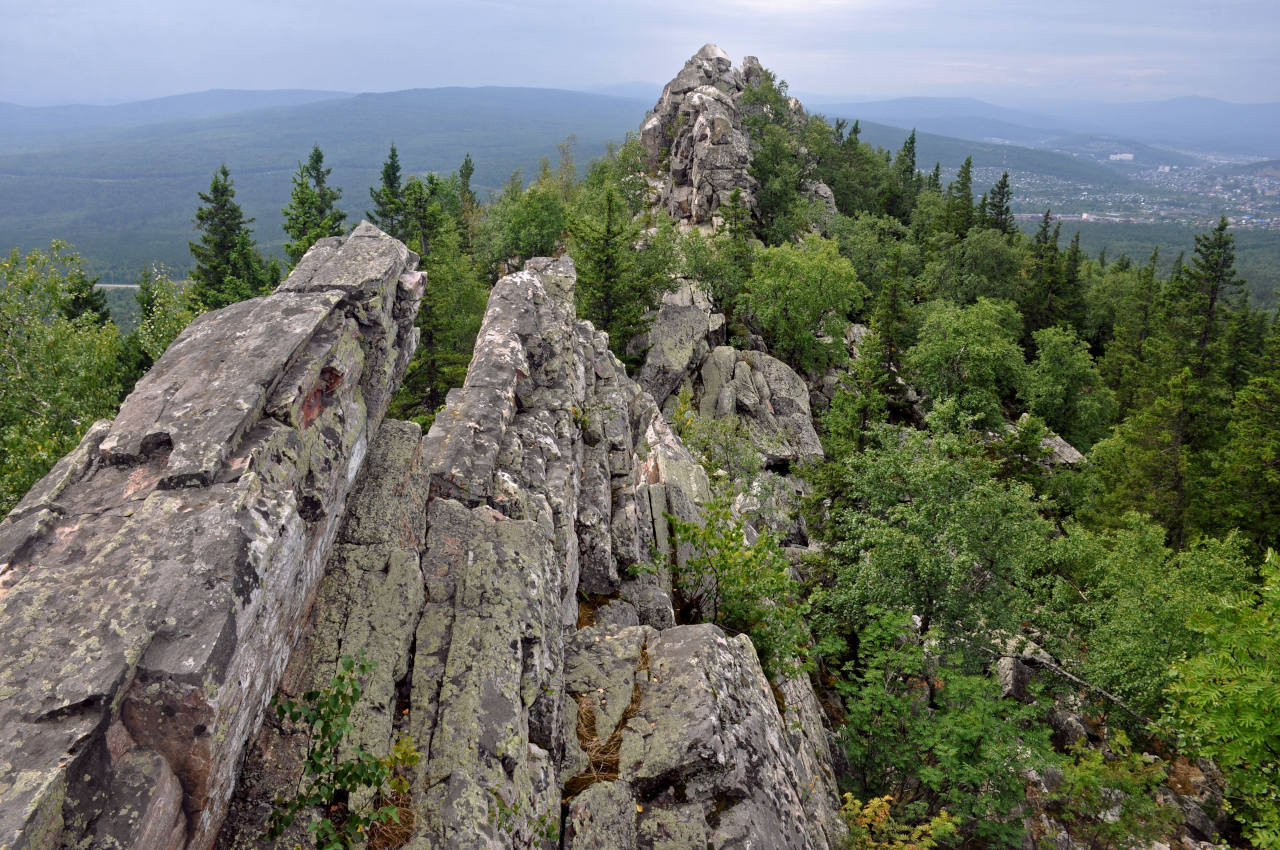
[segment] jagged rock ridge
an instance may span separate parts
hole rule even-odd
[[[0,524],[0,807],[0,847],[20,850],[73,845],[206,848],[212,844],[227,807],[248,737],[256,730],[297,637],[343,515],[345,499],[417,340],[413,322],[423,290],[415,254],[366,223],[347,238],[321,241],[274,294],[201,316],[180,336],[126,400],[114,422],[99,422]]]
[[[200,317],[172,346],[111,423],[99,423],[0,526],[1,715],[7,735],[0,745],[0,844],[5,848],[259,846],[271,798],[294,790],[306,737],[265,711],[278,683],[287,696],[327,682],[342,656],[360,654],[374,661],[347,745],[381,753],[406,734],[424,757],[412,777],[410,847],[826,847],[838,826],[828,734],[806,679],[769,687],[750,642],[708,625],[675,625],[668,561],[685,556],[671,544],[667,513],[693,521],[709,493],[706,475],[671,431],[651,395],[626,376],[601,333],[574,316],[572,260],[538,260],[496,284],[467,377],[425,436],[413,424],[380,420],[416,341],[411,322],[423,287],[412,252],[363,223],[350,237],[317,244],[276,294]]]
[[[673,556],[665,513],[692,519],[708,493],[707,478],[666,424],[651,396],[627,377],[602,335],[573,315],[574,265],[566,259],[531,261],[525,270],[500,280],[493,291],[467,379],[420,441],[406,425],[383,429],[389,444],[372,446],[369,473],[352,497],[353,509],[319,596],[326,602],[284,679],[286,691],[323,681],[340,655],[363,649],[387,669],[366,709],[361,741],[379,753],[407,732],[424,755],[411,801],[416,825],[410,847],[628,847],[825,847],[837,824],[828,737],[807,680],[784,683],[781,710],[746,637],[728,637],[715,626],[676,626],[664,557]],[[367,614],[392,582],[385,555],[360,555],[359,575],[376,577],[356,586],[346,544],[352,528],[371,527],[363,512],[396,514],[407,503],[386,486],[390,479],[425,495],[427,519],[420,560],[425,595],[408,597],[409,619],[399,618],[373,646]],[[252,846],[283,758],[298,756],[287,730],[269,723],[245,769],[255,786],[243,793],[222,838],[225,847]],[[331,627],[334,608],[356,615],[347,630]],[[637,569],[653,550],[663,554],[654,571]]]

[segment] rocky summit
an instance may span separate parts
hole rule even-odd
[[[752,206],[756,181],[748,173],[751,160],[750,141],[742,123],[742,94],[747,87],[759,81],[764,69],[755,57],[745,57],[741,69],[735,69],[728,55],[715,44],[707,44],[691,57],[679,74],[665,87],[652,115],[642,124],[639,137],[653,165],[667,164],[659,202],[676,219],[698,224],[710,223],[720,208],[726,205],[734,189],[740,190],[744,205]]]

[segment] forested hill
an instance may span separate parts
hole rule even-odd
[[[999,169],[1057,178],[1063,180],[1112,188],[1133,185],[1123,174],[1094,162],[1050,151],[1021,146],[972,141],[932,133],[916,132],[917,161],[926,167],[938,162],[946,169],[953,170],[959,167],[967,157],[972,157],[972,167]],[[860,138],[874,145],[891,150],[900,148],[908,132],[902,128],[859,120]],[[832,106],[826,113],[830,118],[845,118],[852,121],[858,118],[857,112]]]
[[[312,90],[233,90],[219,89],[112,105],[75,105],[32,107],[0,102],[0,154],[39,150],[65,142],[70,135],[113,129],[123,129],[145,125],[229,115],[250,110],[276,108],[352,97],[352,93]]]
[[[105,283],[133,283],[141,266],[157,260],[182,273],[191,265],[186,243],[193,237],[192,218],[198,192],[208,187],[210,175],[224,162],[232,169],[238,197],[264,249],[278,251],[285,238],[280,228],[280,211],[290,195],[292,174],[313,145],[321,145],[333,170],[331,184],[345,188],[344,207],[357,213],[368,206],[367,188],[375,184],[390,142],[397,144],[406,174],[451,173],[469,152],[476,166],[473,184],[481,196],[502,185],[517,168],[531,179],[542,157],[558,158],[557,145],[573,135],[580,159],[601,156],[609,140],[621,140],[649,104],[640,100],[549,89],[487,87],[419,89],[241,111],[235,114],[149,124],[81,129],[38,151],[0,155],[0,245],[31,250],[58,238],[76,244],[91,272]]]

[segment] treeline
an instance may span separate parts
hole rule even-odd
[[[648,200],[638,173],[639,145],[631,140],[578,177],[571,138],[562,145],[556,166],[546,160],[528,186],[516,171],[500,194],[481,204],[470,185],[475,166],[469,154],[453,174],[404,175],[393,143],[363,215],[419,253],[428,282],[418,321],[422,340],[401,391],[392,402],[391,414],[429,424],[449,389],[462,383],[492,282],[530,257],[573,250],[581,270],[581,311],[610,332],[619,355],[670,280],[676,241],[670,219],[641,213]],[[252,221],[237,203],[232,172],[225,164],[214,173],[208,191],[199,193],[193,224],[198,237],[189,244],[194,265],[188,281],[176,281],[158,264],[141,271],[136,292],[138,326],[123,335],[111,322],[104,297],[71,247],[56,241],[47,251],[11,252],[0,269],[0,447],[0,515],[7,512],[54,462],[73,448],[94,419],[111,415],[136,382],[196,314],[271,292],[289,268],[258,249]],[[296,264],[316,240],[345,233],[351,225],[320,148],[315,146],[293,176],[293,191],[282,211],[288,265]]]

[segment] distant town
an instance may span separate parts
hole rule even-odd
[[[1126,168],[1121,176],[1131,180],[1125,187],[1091,185],[1044,175],[1021,172],[1009,175],[1015,191],[1014,210],[1019,220],[1038,219],[1047,207],[1062,221],[1134,223],[1174,223],[1210,228],[1224,213],[1234,229],[1280,230],[1280,166],[1250,168],[1246,165],[1207,163],[1200,165],[1161,165]],[[974,169],[975,186],[992,185],[1000,176],[999,168]],[[1121,166],[1133,161],[1132,153],[1108,154],[1108,160]]]

